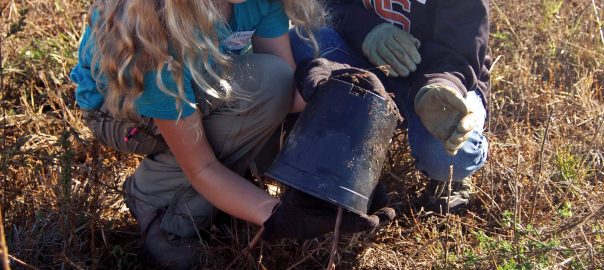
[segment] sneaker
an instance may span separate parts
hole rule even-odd
[[[132,196],[130,192],[134,177],[130,176],[125,181],[123,186],[124,198],[125,202],[131,213],[136,219],[144,238],[142,250],[142,255],[145,264],[155,269],[172,269],[176,270],[187,269],[192,269],[195,264],[198,263],[201,256],[203,247],[198,237],[184,238],[166,231],[160,227],[164,212],[162,209],[155,209],[152,211],[146,207],[138,207],[140,203]]]
[[[472,191],[472,186],[471,181],[468,177],[459,182],[452,182],[450,196],[448,190],[448,182],[443,182],[432,179],[430,181],[424,192],[422,201],[427,210],[442,214],[449,212],[459,212],[465,210],[469,202]]]

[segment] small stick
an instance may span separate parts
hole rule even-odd
[[[23,261],[9,254],[8,253],[8,257],[15,262],[23,266],[28,269],[33,270],[39,270],[39,269],[35,267],[30,265]]]
[[[542,173],[543,161],[543,157],[545,145],[548,137],[550,126],[554,109],[552,108],[549,112],[547,121],[541,144],[539,156],[539,161],[538,166],[537,177],[538,177],[531,196],[531,210],[529,218],[529,224],[532,224],[535,212],[536,200],[540,187],[539,183],[541,183]]]
[[[343,207],[338,207],[338,211],[336,221],[333,238],[332,246],[330,254],[330,257],[328,265],[326,269],[329,270],[334,270],[335,268],[335,258],[337,254],[338,245],[340,236],[340,230],[343,211]]]
[[[1,204],[0,206],[0,250],[2,257],[2,269],[10,270],[9,259],[8,247],[7,246],[4,231],[4,227],[3,218],[1,213],[3,208]]]
[[[600,36],[600,38],[604,46],[604,32],[602,28],[602,24],[600,20],[599,15],[595,1],[596,0],[592,0],[592,4],[594,11],[595,15],[598,25]]]
[[[246,256],[251,255],[251,251],[257,244],[259,242],[264,231],[264,228],[261,228],[256,234],[252,240],[244,250],[243,252]]]
[[[444,244],[445,250],[445,269],[448,269],[448,241],[449,237],[450,215],[450,197],[452,189],[453,169],[453,165],[450,165],[449,172],[449,177],[447,185],[448,192],[447,197],[446,221],[446,225],[445,229],[446,231],[445,246]]]

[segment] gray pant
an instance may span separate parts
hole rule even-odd
[[[101,143],[125,152],[146,155],[132,177],[125,184],[125,191],[135,198],[136,207],[131,207],[143,233],[149,224],[162,211],[161,229],[182,237],[192,237],[196,235],[196,229],[208,226],[217,211],[208,201],[194,190],[150,118],[146,118],[140,123],[134,123],[126,120],[114,119],[103,109],[85,112],[85,120],[95,136]],[[204,112],[203,121],[206,136],[217,157],[222,163],[241,175],[260,151],[287,114],[293,97],[293,73],[291,67],[277,56],[255,54],[236,58],[228,79],[232,86],[241,88],[249,94],[249,98],[241,99],[229,105],[217,105],[214,101],[210,107],[205,101],[200,106]],[[124,138],[136,126],[139,133],[126,142]]]

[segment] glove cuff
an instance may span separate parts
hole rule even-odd
[[[267,220],[262,224],[263,231],[261,236],[263,240],[268,241],[276,240],[282,237],[279,236],[274,234],[277,230],[277,228],[275,228],[275,224],[273,220],[274,216],[274,215],[277,210],[281,205],[281,201],[279,201],[273,208],[271,214]]]
[[[460,93],[463,98],[465,94],[455,88],[447,85],[444,85],[436,83],[432,83],[424,86],[418,91],[414,99],[414,106],[416,106],[426,93],[427,93],[432,90],[447,89],[450,91]]]
[[[416,107],[420,101],[424,96],[427,92],[432,91],[430,90],[438,89],[438,86],[434,84],[430,84],[430,85],[423,86],[417,93],[414,99],[414,107]]]

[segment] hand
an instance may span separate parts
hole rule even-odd
[[[373,65],[380,66],[388,65],[389,69],[388,76],[395,77],[406,77],[418,68],[415,66],[421,62],[421,57],[418,51],[420,46],[420,42],[410,34],[396,26],[389,23],[384,23],[377,26],[368,34],[363,43],[362,48],[364,54]]]
[[[317,59],[305,61],[297,66],[295,77],[295,84],[303,99],[307,102],[311,99],[317,89],[328,80],[334,78],[356,85],[364,89],[371,90],[378,93],[385,92],[382,84],[375,74],[358,68],[351,67],[348,65],[335,62],[322,58],[317,58]],[[350,75],[354,75],[358,78],[355,80]]]
[[[461,93],[449,87],[433,84],[422,87],[415,98],[415,110],[422,123],[430,133],[438,139],[443,142],[447,151],[450,155],[456,155],[457,151],[462,147],[469,137],[471,132],[476,126],[476,114],[470,109]]]
[[[270,218],[263,224],[264,230],[262,238],[268,241],[277,240],[282,238],[305,239],[309,239],[317,237],[333,231],[335,227],[337,212],[337,206],[299,191],[290,188],[283,196],[280,206],[279,204]],[[380,223],[380,221],[391,221],[395,215],[393,208],[383,207],[371,215],[360,215],[344,210],[340,229],[342,234],[349,234],[364,231],[374,230]]]

